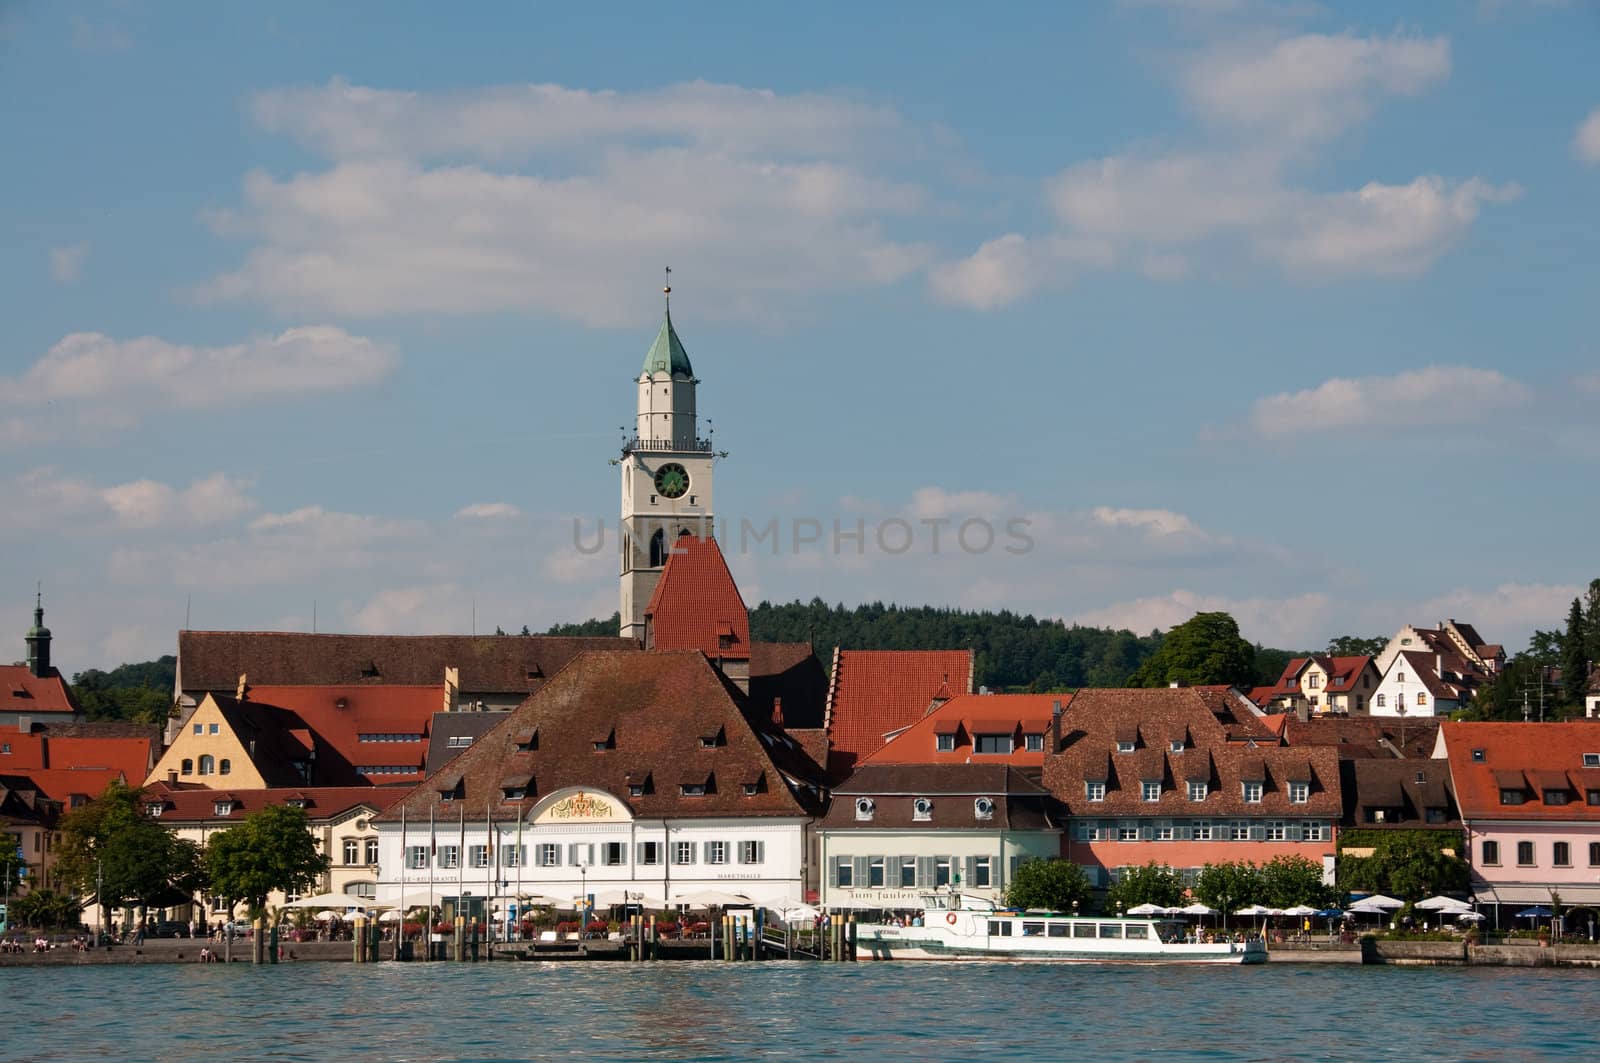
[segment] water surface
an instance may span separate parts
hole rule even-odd
[[[1294,966],[1214,967],[767,963],[741,965],[675,962],[651,964],[553,963],[225,966],[215,965],[7,969],[0,972],[0,991],[11,1004],[0,1059],[33,1061],[120,1060],[751,1060],[1094,1060],[1479,1059],[1593,1059],[1600,1055],[1600,977],[1593,972],[1499,969]]]

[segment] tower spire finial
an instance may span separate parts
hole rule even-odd
[[[663,290],[667,310],[670,314],[670,296],[672,289],[670,285],[670,279],[671,269],[669,265],[664,269],[666,278]]]

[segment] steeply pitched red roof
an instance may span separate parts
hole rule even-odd
[[[1070,704],[1071,694],[966,695],[957,696],[920,719],[881,748],[863,758],[859,765],[912,764],[954,764],[975,762],[1037,767],[1043,764],[1044,750],[1027,751],[1025,734],[1048,734],[1054,704]],[[1010,754],[976,754],[972,746],[975,734],[1014,733],[1016,742]],[[939,734],[954,734],[954,750],[940,751],[937,747]]]
[[[26,665],[0,665],[0,712],[13,712],[28,715],[61,714],[76,714],[80,711],[66,683],[57,670],[53,669],[44,677],[35,677]]]
[[[913,650],[841,650],[836,651],[825,722],[830,738],[829,775],[842,778],[859,761],[875,752],[888,741],[888,735],[908,727],[929,712],[937,695],[946,692],[952,695],[971,691],[973,654],[968,650],[917,651]]]
[[[483,820],[486,811],[509,817],[527,811],[551,793],[573,787],[605,791],[623,800],[637,817],[805,816],[815,809],[793,791],[779,768],[776,751],[785,744],[782,736],[748,722],[735,699],[735,690],[698,650],[655,653],[599,652],[581,655],[447,765],[408,793],[402,804],[413,823],[435,817]],[[505,800],[505,783],[513,778],[526,783],[527,797]],[[689,782],[712,783],[704,796],[685,795],[680,787]],[[459,797],[443,802],[440,792],[459,782]],[[629,796],[630,780],[648,786],[639,797]],[[396,821],[401,806],[394,807],[384,818]],[[745,794],[747,782],[759,788]]]
[[[318,634],[299,632],[179,632],[179,678],[184,691],[234,692],[240,675],[247,675],[250,686],[325,685],[382,685],[423,686],[443,684],[445,667],[458,668],[462,693],[529,694],[578,654],[590,650],[620,650],[637,648],[630,639],[539,636],[425,636]]]
[[[749,658],[751,654],[748,612],[715,539],[684,535],[676,540],[646,610],[648,648],[655,650],[700,650],[711,658]]]
[[[1600,805],[1587,803],[1587,790],[1600,790],[1600,769],[1584,767],[1584,754],[1600,754],[1600,721],[1588,720],[1563,723],[1511,722],[1442,722],[1441,728],[1457,800],[1463,819],[1590,821],[1600,823]],[[1501,803],[1502,782],[1522,778],[1526,799],[1520,804]],[[1565,782],[1566,804],[1545,804],[1542,791],[1560,780]],[[1549,773],[1555,778],[1545,779],[1536,773]]]
[[[420,769],[426,758],[428,733],[433,716],[443,705],[444,691],[441,683],[430,686],[250,686],[248,703],[274,706],[287,711],[319,740],[315,782],[325,785],[362,785],[367,779],[359,773],[362,766],[416,764]],[[417,735],[416,741],[361,741],[361,735]]]

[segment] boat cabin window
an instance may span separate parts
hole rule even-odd
[[[1123,926],[1119,923],[1103,923],[1098,925],[1098,936],[1103,939],[1114,939],[1123,937]]]
[[[1010,921],[1004,920],[993,919],[988,921],[988,933],[992,936],[1011,936],[1012,925]]]
[[[1044,936],[1045,932],[1045,925],[1043,922],[1031,921],[1025,921],[1022,925],[1022,936]]]
[[[1091,923],[1079,923],[1073,925],[1073,938],[1095,938],[1095,924]]]
[[[1069,936],[1070,932],[1070,925],[1065,923],[1051,923],[1048,927],[1048,936],[1055,938],[1064,938]]]
[[[1128,924],[1125,928],[1125,936],[1130,939],[1139,938],[1141,939],[1149,937],[1149,927],[1144,925]]]

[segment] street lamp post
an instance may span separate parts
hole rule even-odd
[[[589,901],[586,886],[587,861],[579,860],[580,878],[580,905],[581,917],[580,936],[586,933],[590,920]]]

